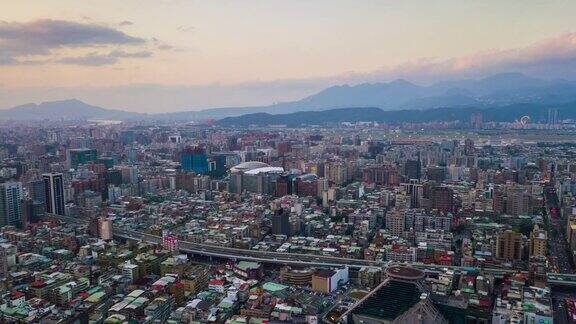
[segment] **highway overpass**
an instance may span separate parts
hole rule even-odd
[[[241,260],[254,261],[266,263],[292,265],[301,265],[319,267],[339,267],[346,266],[353,269],[359,269],[363,267],[386,267],[397,263],[386,261],[377,261],[336,257],[331,256],[277,252],[242,249],[198,243],[183,241],[178,241],[178,246],[180,251],[191,254],[235,260]],[[113,226],[113,234],[115,238],[130,240],[141,240],[160,245],[162,238],[159,236],[124,229]],[[404,264],[418,268],[427,272],[433,272],[440,273],[445,269],[449,269],[457,271],[462,271],[481,270],[477,268],[416,263]],[[73,217],[49,214],[45,217],[50,217],[68,223],[83,224],[87,224],[87,220]],[[495,268],[482,268],[482,272],[494,274],[497,278],[505,274],[514,274],[518,270]]]
[[[576,274],[571,274],[551,273],[547,273],[547,281],[549,285],[559,287],[576,287]]]
[[[381,267],[386,264],[381,261],[376,261],[307,254],[286,253],[233,248],[221,246],[183,241],[178,240],[178,248],[182,252],[198,255],[236,260],[244,260],[278,264],[295,265],[303,265],[321,267],[340,267],[345,266],[358,269],[366,266],[371,267]],[[113,226],[113,236],[116,238],[130,240],[143,240],[151,243],[160,244],[163,239],[159,236],[124,229]],[[87,224],[87,220],[73,217],[50,214],[45,217],[50,217],[67,223],[82,224]]]

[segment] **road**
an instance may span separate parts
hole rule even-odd
[[[549,253],[555,272],[564,273],[574,273],[574,268],[570,253],[565,236],[566,232],[562,225],[565,221],[560,212],[559,200],[556,191],[553,187],[545,187],[544,189],[545,207],[545,216],[549,222],[548,231]]]
[[[569,293],[554,291],[552,291],[551,301],[552,303],[552,307],[554,314],[554,323],[561,324],[567,324],[569,323],[566,309],[564,301],[568,298],[573,298],[573,293]]]
[[[220,246],[182,241],[178,241],[178,247],[180,251],[193,254],[236,260],[240,259],[244,260],[271,263],[290,265],[322,266],[329,267],[338,267],[345,266],[358,269],[364,267],[383,267],[385,262],[318,255],[287,253],[242,249]],[[124,229],[114,226],[113,231],[114,237],[122,239],[142,240],[160,245],[163,239],[159,236]],[[50,214],[46,216],[68,223],[86,224],[88,220],[65,216]]]
[[[286,265],[300,265],[320,267],[340,267],[345,266],[355,270],[364,267],[376,267],[380,268],[395,265],[403,265],[412,266],[427,271],[436,272],[440,272],[445,269],[458,270],[469,270],[469,267],[451,266],[417,263],[419,262],[407,263],[402,264],[386,261],[377,261],[336,257],[331,256],[264,251],[233,248],[206,244],[183,241],[179,241],[178,246],[180,251],[192,254],[208,256],[236,260],[244,260]],[[162,238],[158,236],[140,232],[128,230],[113,226],[113,233],[114,237],[122,239],[141,240],[156,244],[161,244]],[[53,218],[63,222],[78,224],[87,224],[87,220],[73,217],[50,214],[45,217]],[[518,270],[495,268],[483,268],[482,271],[498,276],[505,274],[514,274]]]
[[[178,249],[183,252],[208,256],[231,259],[235,260],[239,259],[251,261],[293,265],[324,266],[332,267],[339,266],[348,266],[349,268],[376,267],[382,267],[385,263],[376,261],[357,259],[343,258],[327,256],[263,251],[234,248],[182,241],[178,241]],[[144,240],[153,243],[161,244],[162,238],[159,236],[138,232],[114,228],[113,235],[118,238],[138,240]]]

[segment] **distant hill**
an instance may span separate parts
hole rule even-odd
[[[477,80],[473,79],[441,82],[428,86],[419,86],[404,80],[398,80],[387,83],[368,83],[351,86],[347,85],[342,85],[330,87],[315,94],[297,101],[257,107],[221,108],[215,108],[198,111],[158,114],[155,118],[170,120],[199,120],[209,118],[217,119],[255,113],[286,114],[301,111],[319,111],[338,108],[361,107],[374,107],[388,111],[397,110],[428,109],[447,107],[466,107],[483,108],[516,104],[534,104],[555,105],[567,103],[576,100],[576,82],[561,80],[545,80],[529,77],[520,73],[503,73]]]
[[[533,122],[546,122],[548,110],[548,105],[526,104],[514,104],[500,107],[478,108],[461,107],[455,108],[437,108],[420,111],[410,110],[385,111],[378,108],[344,108],[321,111],[298,112],[287,114],[279,114],[257,113],[234,117],[228,117],[215,122],[219,125],[226,126],[246,127],[250,126],[285,125],[289,127],[295,127],[309,125],[321,125],[329,123],[356,122],[364,121],[369,122],[392,123],[415,122],[454,121],[458,120],[468,122],[472,113],[481,113],[485,122],[511,122],[519,119],[525,115],[529,116]],[[569,118],[576,119],[576,101],[557,106],[561,118]]]
[[[549,106],[557,106],[576,101],[576,82],[561,80],[545,80],[534,78],[518,73],[501,73],[486,78],[440,82],[429,86],[416,85],[404,80],[398,80],[387,83],[368,83],[356,85],[342,85],[330,87],[298,101],[281,103],[268,106],[215,108],[198,111],[189,111],[168,113],[142,114],[103,108],[90,105],[75,99],[38,104],[28,104],[0,111],[0,119],[23,120],[59,120],[108,119],[125,120],[144,119],[162,121],[202,121],[208,119],[219,119],[257,113],[270,114],[287,114],[305,111],[320,111],[340,108],[361,107],[372,107],[387,111],[416,110],[426,110],[438,108],[472,108],[476,109],[502,107],[518,104],[527,104]]]
[[[291,127],[303,125],[318,125],[328,123],[367,121],[375,121],[382,120],[384,111],[378,108],[340,108],[326,111],[304,111],[287,114],[280,114],[274,115],[266,113],[261,113],[249,114],[237,117],[228,117],[215,122],[219,125],[226,126],[238,126],[243,127],[251,125],[257,125],[261,126],[272,125],[286,125]]]
[[[147,116],[143,114],[136,113],[119,110],[107,109],[90,105],[75,99],[61,101],[45,102],[38,104],[27,104],[18,106],[4,110],[0,110],[0,119],[5,120],[77,120],[99,119],[114,120],[122,120],[141,119]]]

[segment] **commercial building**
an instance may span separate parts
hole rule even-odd
[[[21,202],[23,194],[22,189],[22,184],[19,182],[7,182],[3,183],[0,183],[0,226],[11,225],[20,227],[22,219],[22,209]]]
[[[342,268],[338,269],[320,269],[316,270],[312,276],[312,289],[319,292],[326,293],[330,293],[337,289],[339,285],[342,285],[348,282],[349,276],[348,268]]]
[[[209,170],[208,157],[204,148],[198,146],[185,148],[180,154],[180,159],[181,167],[183,171],[190,171],[194,172],[198,174],[206,174]]]
[[[284,170],[282,167],[272,167],[266,163],[255,161],[249,161],[236,165],[230,169],[229,191],[233,193],[251,192],[272,195],[276,192],[276,180],[281,177]]]
[[[47,173],[43,174],[43,178],[45,185],[46,209],[47,212],[59,215],[65,215],[65,206],[63,176],[61,173]]]
[[[69,167],[73,169],[77,169],[79,165],[83,165],[88,163],[97,161],[97,150],[95,149],[81,148],[83,149],[71,149],[67,151],[67,158]]]
[[[300,286],[304,285],[308,285],[311,283],[312,277],[314,271],[311,269],[294,269],[289,267],[281,268],[280,275],[280,279],[287,284]]]

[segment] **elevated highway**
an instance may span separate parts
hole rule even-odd
[[[303,265],[321,267],[327,267],[346,266],[350,268],[375,267],[381,267],[386,264],[380,261],[376,261],[317,255],[290,253],[242,249],[178,240],[178,249],[183,252],[192,254],[236,260],[242,260],[291,265]],[[160,245],[163,239],[159,236],[124,229],[113,226],[113,236],[118,239],[137,240],[141,240]],[[66,216],[50,214],[45,217],[53,218],[66,223],[81,224],[87,224],[87,220]]]
[[[234,248],[179,240],[178,247],[181,252],[197,255],[235,260],[243,260],[260,262],[272,264],[297,265],[320,267],[340,267],[344,266],[354,269],[359,269],[363,267],[376,267],[380,268],[398,264],[398,263],[387,261],[377,261],[336,257],[331,256],[265,251]],[[128,230],[113,226],[113,236],[118,239],[142,241],[157,244],[161,244],[162,238],[158,236],[136,231]],[[413,262],[403,264],[412,266],[427,272],[439,273],[446,269],[450,269],[456,271],[464,271],[481,270],[477,268],[428,264]],[[87,224],[87,220],[73,217],[49,214],[45,217],[50,217],[67,223],[80,224]],[[497,277],[518,272],[517,270],[496,268],[481,268],[483,272],[492,274]]]

